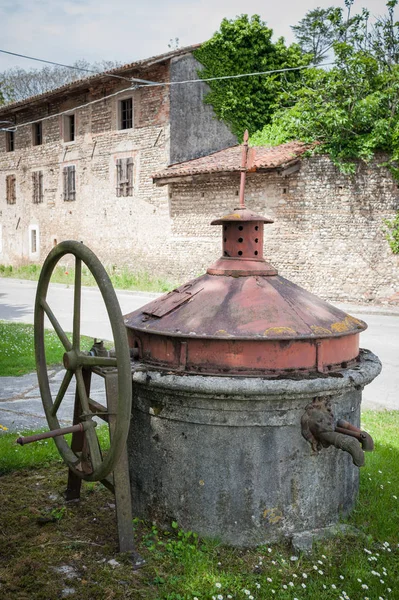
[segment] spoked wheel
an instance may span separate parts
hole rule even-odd
[[[35,306],[34,327],[36,364],[41,395],[45,412],[50,429],[55,430],[60,428],[57,413],[73,377],[76,381],[77,396],[80,404],[78,419],[82,426],[84,438],[84,452],[75,452],[68,444],[64,436],[55,437],[54,440],[61,455],[71,470],[81,478],[90,481],[102,480],[113,470],[123,451],[127,438],[130,422],[132,395],[132,385],[130,356],[126,330],[118,301],[110,279],[101,263],[92,251],[81,243],[74,241],[64,241],[55,247],[50,253],[44,263],[38,283]],[[112,329],[115,348],[115,357],[103,356],[94,356],[87,352],[81,352],[80,335],[81,309],[81,285],[82,263],[86,265],[94,277],[103,298]],[[103,457],[97,436],[93,408],[94,402],[90,399],[86,383],[85,371],[94,367],[117,369],[118,395],[116,419],[108,453]],[[59,260],[66,254],[75,255],[75,275],[72,342],[67,336],[47,302],[47,294],[51,276]],[[65,350],[63,360],[66,372],[58,392],[54,399],[51,394],[46,362],[44,336],[44,318],[46,314]]]

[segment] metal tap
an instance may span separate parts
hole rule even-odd
[[[312,403],[307,406],[304,414],[301,419],[302,433],[306,440],[310,442],[314,451],[318,452],[322,449],[332,445],[351,454],[353,462],[358,468],[365,465],[364,451],[372,451],[374,448],[374,443],[370,435],[344,420],[339,420],[335,426],[335,420],[329,400],[325,398],[315,398]]]

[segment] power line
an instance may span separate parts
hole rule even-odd
[[[118,95],[129,90],[133,90],[137,88],[137,86],[131,86],[118,91],[100,98],[72,108],[55,114],[45,116],[39,119],[14,125],[8,128],[0,128],[0,131],[14,131],[22,127],[31,125],[50,119],[67,114],[69,114],[75,111],[105,100]]]
[[[133,82],[153,84],[157,82],[152,82],[142,79],[133,78],[129,78],[114,74],[106,73],[108,72],[102,73],[95,70],[82,67],[73,66],[38,58],[25,55],[0,49],[0,53],[2,53],[27,59],[44,63],[62,67],[74,70],[77,70],[99,75],[105,75],[110,77],[128,81]]]
[[[169,86],[183,84],[203,82],[232,79],[254,76],[267,75],[277,73],[281,73],[289,71],[293,71],[312,68],[316,65],[312,64],[310,65],[305,65],[297,67],[279,69],[275,70],[266,71],[249,73],[232,75],[221,76],[208,78],[202,78],[190,80],[171,82],[165,82],[151,83],[148,87],[159,86]],[[326,63],[317,66],[321,67],[328,66],[335,63]],[[137,87],[143,87],[142,85]]]
[[[55,114],[42,117],[42,118],[31,121],[13,125],[11,127],[3,128],[0,127],[0,131],[14,131],[22,127],[34,124],[46,120],[67,114],[105,100],[118,95],[129,90],[135,90],[141,88],[160,86],[168,87],[174,85],[196,83],[219,80],[225,80],[246,77],[272,74],[305,69],[313,67],[315,65],[304,65],[304,66],[280,69],[260,72],[223,76],[211,78],[197,79],[173,82],[146,82],[146,85],[134,85],[104,96],[103,97]],[[318,67],[325,67],[334,63],[326,63]],[[131,82],[136,80],[128,80]]]

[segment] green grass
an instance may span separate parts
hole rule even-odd
[[[154,277],[145,271],[133,272],[124,267],[122,268],[113,267],[106,269],[114,287],[118,289],[152,292],[164,292],[169,291],[174,288],[176,284],[159,277]],[[41,269],[41,265],[32,264],[16,267],[0,265],[0,277],[7,277],[37,281],[39,277]],[[69,267],[57,266],[54,271],[51,280],[52,283],[74,284],[74,269]],[[82,271],[82,285],[87,286],[95,286],[96,282],[87,267],[83,266]]]
[[[33,330],[33,325],[12,322],[0,321],[0,376],[19,376],[32,371],[36,369],[34,353]],[[48,365],[52,365],[61,364],[63,355],[65,351],[62,345],[54,331],[45,330],[46,361]],[[82,350],[89,350],[93,344],[93,339],[88,337],[82,336],[81,341],[81,346]]]
[[[39,469],[54,464],[61,463],[62,459],[52,439],[41,440],[25,446],[21,446],[15,443],[20,434],[12,433],[4,433],[0,431],[0,476],[23,469]],[[107,450],[109,444],[108,425],[96,426],[96,432],[99,439],[102,450]],[[24,431],[22,435],[27,436],[40,433],[41,430]],[[69,434],[64,437],[70,444],[71,438],[71,434]]]
[[[13,436],[4,433],[0,437],[0,454],[3,472],[0,488],[0,524],[3,534],[0,538],[0,583],[6,598],[49,600],[59,598],[63,584],[54,572],[54,565],[69,564],[79,570],[81,580],[67,583],[76,590],[70,597],[74,600],[132,599],[165,600],[229,600],[233,598],[239,600],[330,600],[399,599],[399,412],[365,412],[362,425],[373,435],[376,445],[375,452],[366,454],[366,465],[361,471],[360,495],[355,511],[346,522],[358,529],[360,534],[337,537],[317,544],[310,556],[293,553],[288,544],[268,545],[252,549],[240,549],[223,546],[216,541],[199,539],[195,533],[181,531],[177,523],[171,522],[169,528],[164,529],[154,524],[134,520],[138,549],[147,564],[138,572],[133,571],[123,555],[115,557],[120,564],[113,570],[107,562],[113,555],[116,543],[116,527],[106,505],[114,500],[99,485],[86,486],[81,505],[72,510],[57,501],[49,502],[49,495],[61,489],[66,476],[65,467],[56,465],[57,457],[44,443],[40,450],[47,454],[33,458],[29,464],[31,470],[19,470],[28,465],[19,459],[19,451],[13,453]],[[48,525],[46,531],[37,527],[33,505],[57,517],[57,523]],[[31,446],[19,449],[28,454],[38,452]],[[47,460],[45,468],[37,467]]]

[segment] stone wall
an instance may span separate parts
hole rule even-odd
[[[384,220],[392,218],[399,208],[399,186],[386,168],[381,166],[382,158],[367,165],[359,164],[356,176],[345,176],[338,171],[327,157],[317,156],[303,160],[300,171],[285,177],[276,172],[247,174],[246,203],[248,207],[275,220],[274,225],[265,225],[265,255],[278,269],[281,275],[326,299],[366,302],[387,299],[399,290],[399,257],[392,254],[384,235]],[[177,237],[176,251],[181,257],[179,277],[198,275],[221,254],[221,234],[219,226],[209,226],[211,220],[228,212],[238,204],[239,173],[226,175],[198,176],[192,180],[170,184],[170,200],[173,235]]]
[[[126,266],[181,283],[204,272],[221,254],[220,227],[210,227],[210,221],[230,211],[238,202],[239,174],[198,176],[159,187],[152,183],[152,174],[169,165],[171,137],[169,87],[156,86],[125,92],[133,96],[134,128],[120,131],[117,126],[118,103],[126,93],[76,110],[76,138],[74,142],[63,142],[64,120],[60,113],[125,88],[127,83],[111,80],[83,91],[33,103],[29,109],[13,110],[19,126],[15,135],[15,152],[6,152],[5,132],[0,132],[0,264],[41,263],[54,244],[66,239],[84,241],[106,265]],[[399,206],[399,189],[388,170],[381,165],[383,158],[367,165],[359,164],[356,176],[343,176],[325,156],[304,159],[298,172],[284,177],[276,171],[248,174],[246,191],[247,207],[274,217],[275,223],[266,227],[265,254],[283,275],[321,296],[333,300],[377,301],[398,293],[398,257],[392,255],[383,231],[384,219],[392,218]],[[134,163],[134,196],[116,197],[116,160],[132,156]],[[76,171],[76,200],[66,202],[63,197],[63,167],[74,164]],[[146,79],[158,81],[169,81],[169,63],[158,63],[146,69]],[[43,171],[44,196],[42,204],[33,204],[32,171]],[[16,204],[6,204],[6,175],[16,175]],[[43,119],[43,145],[33,146],[31,120]],[[32,253],[32,231],[36,231],[37,251]],[[199,142],[198,156],[203,153]],[[7,117],[2,108],[2,119]]]
[[[0,130],[0,264],[41,263],[55,243],[68,239],[82,240],[108,265],[125,265],[136,270],[145,270],[172,280],[187,273],[186,236],[176,240],[172,235],[167,187],[156,187],[152,182],[152,173],[166,168],[171,160],[171,131],[180,142],[182,131],[191,130],[190,143],[178,148],[182,161],[229,145],[227,139],[235,140],[224,124],[213,118],[212,107],[201,104],[206,84],[195,84],[196,92],[189,107],[186,92],[171,91],[170,87],[155,86],[122,92],[130,84],[117,79],[102,79],[98,82],[92,78],[79,86],[79,90],[53,93],[18,107],[2,107],[0,120],[12,119],[18,126],[15,135],[15,151],[6,152],[6,133]],[[144,78],[151,81],[187,80],[194,76],[197,63],[190,54],[184,54],[180,59],[157,61],[143,71],[124,72],[124,76]],[[132,156],[134,163],[134,196],[116,197],[116,160]],[[134,128],[118,130],[118,107],[121,99],[132,96]],[[76,200],[66,202],[63,197],[63,168],[74,164],[76,172]],[[75,110],[76,136],[73,142],[64,142],[65,117],[58,114],[67,110]],[[32,171],[43,171],[44,198],[41,204],[33,204]],[[6,202],[6,175],[16,175],[16,204],[10,205]],[[42,120],[43,144],[34,147],[32,123],[36,120]],[[205,128],[207,135],[199,136],[194,148],[192,142],[195,128]],[[32,229],[36,231],[38,252],[32,252]],[[119,95],[91,104],[86,104],[120,91]]]
[[[164,87],[142,88],[134,91],[130,90],[112,98],[76,110],[76,133],[74,142],[63,142],[63,116],[55,116],[60,112],[82,105],[126,87],[126,83],[113,79],[105,88],[93,86],[89,92],[53,100],[50,104],[43,102],[28,110],[19,110],[16,116],[18,125],[55,114],[51,118],[43,120],[43,144],[37,147],[32,145],[32,125],[28,124],[18,128],[15,134],[15,151],[6,153],[6,134],[0,132],[0,225],[2,232],[1,264],[15,264],[28,261],[41,263],[55,243],[67,239],[84,241],[105,263],[114,264],[126,261],[133,266],[147,267],[159,265],[164,236],[170,229],[167,189],[153,186],[151,176],[154,171],[166,167],[169,161],[169,90]],[[116,197],[116,159],[132,156],[134,161],[134,196]],[[134,128],[121,130],[117,126],[118,102],[124,97],[133,97]],[[76,171],[76,200],[66,202],[63,197],[63,167],[74,164]],[[34,204],[32,200],[32,173],[35,169],[43,172],[44,196],[42,204]],[[156,81],[169,80],[169,64],[160,64],[148,70],[145,76]],[[16,175],[16,205],[6,204],[6,177],[9,173]],[[37,252],[32,253],[30,234],[31,229],[37,229],[38,243]],[[143,255],[150,257],[143,262]]]

